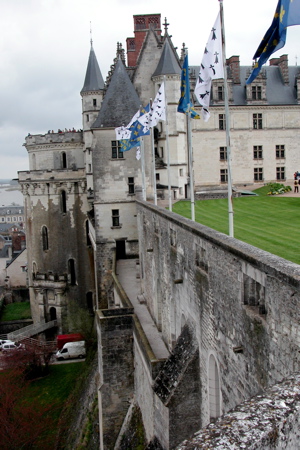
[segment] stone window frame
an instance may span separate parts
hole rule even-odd
[[[279,145],[276,145],[275,147],[275,151],[276,159],[285,159],[285,145],[283,144]]]
[[[286,179],[285,175],[286,171],[284,166],[278,166],[280,167],[276,167],[276,180],[279,181],[285,181]]]
[[[252,100],[262,100],[262,86],[260,85],[252,85],[251,88],[251,96]]]
[[[130,195],[134,195],[135,193],[135,184],[134,177],[128,177],[128,194]]]
[[[69,284],[73,286],[77,284],[76,269],[75,259],[74,258],[70,258],[68,261],[68,276]]]
[[[224,146],[219,148],[220,154],[219,152],[220,157],[220,161],[227,161],[227,146]]]
[[[67,157],[66,152],[62,151],[64,152],[61,152],[61,167],[62,169],[66,169],[67,167]]]
[[[262,113],[253,113],[252,117],[253,121],[253,129],[263,129],[263,117]]]
[[[41,230],[42,240],[42,247],[43,251],[48,251],[49,249],[49,235],[47,226],[43,225]]]
[[[121,150],[120,151],[121,147],[120,141],[114,140],[111,141],[111,146],[112,154],[111,156],[113,160],[122,159],[124,159],[124,155],[122,151]]]
[[[67,212],[67,194],[65,190],[63,188],[60,192],[60,196],[61,210],[62,214],[66,214]]]
[[[220,182],[223,183],[228,183],[228,170],[227,168],[225,169],[220,169]]]
[[[177,231],[174,229],[170,228],[170,243],[171,247],[176,247],[177,245]]]
[[[257,160],[258,159],[263,159],[263,146],[261,145],[254,145],[253,148],[253,159]]]
[[[255,167],[254,170],[254,181],[263,181],[263,168],[261,167]]]
[[[245,307],[251,308],[252,312],[256,312],[260,315],[266,315],[266,309],[265,305],[266,299],[266,275],[258,269],[255,268],[245,263],[242,273],[242,301]]]
[[[120,217],[120,210],[118,209],[113,209],[111,210],[112,216],[112,227],[110,228],[121,228]]]
[[[201,243],[196,243],[195,246],[195,266],[200,269],[204,270],[206,273],[208,270],[208,264],[207,255],[207,251],[203,244]]]
[[[219,114],[219,130],[223,130],[222,131],[226,130],[226,118],[225,114]]]

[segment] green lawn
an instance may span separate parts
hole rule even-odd
[[[50,407],[48,414],[51,425],[47,433],[48,439],[53,443],[49,447],[55,448],[54,442],[55,442],[59,427],[61,413],[70,395],[73,391],[78,379],[79,379],[85,365],[85,362],[80,362],[76,363],[71,363],[55,365],[50,365],[50,372],[48,376],[32,381],[23,396],[23,400],[28,401],[32,404],[39,406]]]
[[[27,399],[31,400],[35,403],[39,403],[43,405],[53,405],[53,419],[57,420],[66,401],[70,394],[74,389],[75,384],[81,373],[86,362],[80,362],[76,363],[70,363],[50,365],[50,373],[47,377],[40,378],[31,382],[27,395]]]
[[[8,450],[13,448],[38,449],[50,450],[56,448],[55,442],[56,442],[61,418],[63,414],[64,407],[67,405],[77,383],[81,378],[87,367],[85,362],[51,365],[49,374],[45,377],[34,380],[22,386],[22,378],[13,370],[0,372],[1,392],[0,411],[5,425],[0,431],[0,436],[1,448]],[[74,408],[74,398],[70,403],[69,408]],[[18,445],[12,446],[14,439],[18,439]],[[34,443],[30,440],[34,438]],[[69,422],[65,425],[69,426]]]
[[[28,301],[29,302],[14,303],[8,304],[4,306],[1,316],[0,320],[3,321],[19,320],[24,319],[30,319],[31,315],[30,302]]]
[[[262,249],[294,262],[300,265],[300,251],[299,247],[300,239],[300,199],[292,197],[286,197],[278,195],[274,196],[269,196],[265,194],[269,191],[267,186],[256,191],[260,196],[245,196],[233,199],[234,221],[234,237]],[[196,221],[226,234],[228,234],[228,199],[220,199],[218,200],[212,200],[196,201],[195,206],[195,215]],[[190,202],[184,201],[180,201],[173,205],[173,211],[188,218],[191,218],[191,209]]]

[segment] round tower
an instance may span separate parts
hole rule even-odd
[[[96,119],[98,115],[101,105],[103,97],[104,82],[97,60],[93,47],[91,39],[91,46],[87,68],[84,85],[80,93],[82,97],[83,130],[84,131],[89,131],[92,125]]]

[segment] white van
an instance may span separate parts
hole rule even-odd
[[[78,341],[76,342],[69,342],[65,344],[61,350],[58,350],[55,356],[57,360],[64,360],[72,358],[84,358],[86,354],[85,345],[85,341]]]

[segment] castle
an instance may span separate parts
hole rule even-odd
[[[127,39],[127,65],[122,45],[118,44],[116,57],[105,84],[92,45],[82,92],[83,130],[27,136],[25,144],[29,158],[29,172],[19,172],[26,216],[30,300],[34,322],[57,320],[60,332],[68,331],[67,316],[73,304],[96,313],[99,345],[99,396],[101,448],[114,448],[125,422],[130,423],[128,403],[137,406],[141,413],[148,443],[156,441],[163,448],[173,448],[196,431],[246,399],[299,369],[298,334],[299,267],[184,219],[153,205],[153,178],[163,197],[168,185],[166,124],[159,121],[155,133],[155,175],[152,171],[150,139],[145,136],[145,202],[142,198],[143,173],[134,151],[121,152],[114,129],[129,122],[141,105],[146,105],[164,81],[166,90],[172,195],[174,199],[188,198],[190,193],[186,117],[177,112],[184,47],[179,58],[168,33],[167,22],[162,35],[160,14],[134,16],[134,37]],[[290,180],[298,166],[300,78],[298,67],[288,67],[287,56],[272,59],[271,63],[251,85],[244,84],[251,67],[240,67],[238,56],[227,59],[231,114],[233,184],[238,187],[259,182]],[[214,80],[210,122],[192,121],[195,190],[219,188],[227,184],[227,161],[223,80]],[[141,302],[148,310],[165,346],[165,356],[157,357],[149,344],[133,306],[120,285],[115,270],[116,260],[139,257],[138,271],[141,283]],[[198,71],[193,65],[189,70],[192,90]],[[277,310],[282,312],[282,323],[277,320]]]

